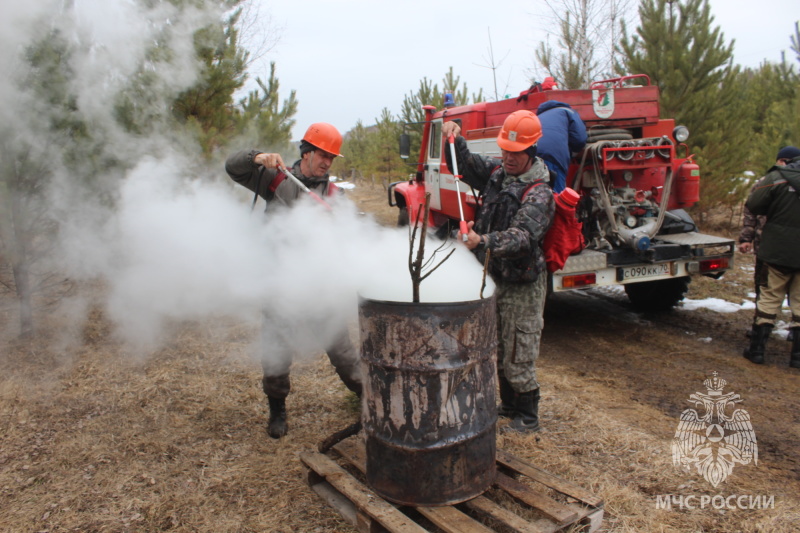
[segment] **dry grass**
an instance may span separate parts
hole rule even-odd
[[[113,329],[97,308],[82,322],[80,343],[65,344],[54,334],[64,327],[54,316],[39,316],[42,333],[29,341],[5,341],[0,359],[0,530],[12,532],[123,532],[132,531],[213,532],[337,532],[353,530],[306,485],[298,454],[358,418],[351,398],[321,353],[296,364],[292,374],[294,391],[288,399],[290,433],[276,442],[265,435],[266,406],[260,387],[260,370],[252,355],[257,328],[221,318],[206,322],[173,324],[168,343],[144,359],[133,358],[108,333]],[[716,532],[753,531],[787,533],[800,530],[797,460],[766,449],[760,470],[744,467],[735,470],[725,493],[775,495],[776,509],[754,511],[656,510],[655,496],[685,490],[695,494],[718,494],[702,480],[672,467],[669,441],[676,427],[675,409],[645,401],[631,402],[631,385],[615,373],[588,372],[561,360],[551,338],[540,366],[540,380],[548,386],[541,405],[544,431],[532,436],[499,434],[497,445],[554,473],[574,481],[602,497],[606,503],[605,532]],[[784,412],[760,413],[762,423],[789,424],[785,439],[796,444],[799,407],[796,397],[784,401]],[[595,339],[585,352],[639,350],[648,334],[636,332],[617,340]],[[740,271],[744,285],[693,283],[691,298],[747,293],[748,271]],[[645,360],[630,358],[620,364],[642,365],[641,392],[653,384]],[[6,327],[13,318],[13,302],[6,299],[2,316]],[[693,340],[677,339],[669,349],[681,354]],[[385,203],[382,189],[360,193]],[[737,358],[729,371],[751,370],[741,364]],[[666,332],[655,342],[671,342]],[[769,397],[768,381],[759,394]],[[774,380],[786,369],[773,369]],[[755,385],[747,394],[759,393]]]
[[[42,357],[48,348],[35,342],[18,345],[4,356],[0,386],[0,412],[5,430],[0,448],[1,525],[7,531],[339,531],[340,521],[325,510],[306,487],[296,454],[345,421],[356,418],[339,381],[324,362],[318,359],[300,364],[293,375],[296,392],[290,398],[292,433],[280,442],[267,438],[264,430],[265,408],[259,381],[259,367],[250,360],[249,351],[255,332],[233,324],[215,325],[212,331],[202,324],[175,325],[171,344],[140,363],[131,362],[116,344],[103,342],[82,346],[65,365],[52,354]]]

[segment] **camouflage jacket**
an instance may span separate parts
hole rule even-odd
[[[463,137],[458,137],[456,141],[456,157],[463,181],[481,192],[473,230],[487,238],[487,248],[476,249],[475,254],[482,263],[485,259],[486,249],[491,251],[489,270],[494,279],[517,283],[529,283],[535,281],[546,269],[542,242],[554,218],[555,204],[552,191],[548,184],[549,172],[543,161],[537,157],[532,166],[527,172],[518,176],[510,176],[505,173],[500,160],[471,153]],[[448,166],[452,167],[449,149],[446,153]]]
[[[766,221],[766,216],[762,215],[758,216],[754,215],[745,205],[743,208],[743,214],[742,225],[738,239],[738,243],[751,242],[753,245],[753,252],[757,255],[761,239],[763,228]],[[764,176],[755,183],[753,188],[757,187],[763,181]],[[771,170],[775,168],[774,166]]]

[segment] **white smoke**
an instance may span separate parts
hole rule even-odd
[[[260,207],[250,212],[247,191],[228,180],[221,163],[198,171],[199,157],[174,138],[142,139],[115,127],[114,98],[140,65],[151,43],[169,26],[171,63],[154,66],[158,88],[176,90],[191,85],[197,73],[192,38],[193,30],[221,16],[217,11],[178,11],[166,1],[147,11],[139,2],[108,2],[104,0],[77,0],[64,4],[58,1],[15,4],[0,20],[2,48],[19,52],[41,35],[43,21],[77,44],[69,88],[78,96],[75,103],[85,120],[109,137],[110,151],[125,161],[139,161],[124,175],[106,176],[104,193],[111,183],[114,211],[102,206],[83,185],[82,177],[60,172],[58,163],[66,154],[46,154],[57,177],[52,184],[53,213],[60,221],[61,254],[53,260],[62,272],[76,279],[102,279],[109,292],[105,307],[120,337],[139,349],[155,347],[169,321],[233,316],[252,323],[263,312],[290,324],[316,324],[312,330],[302,328],[297,344],[325,343],[342,322],[356,319],[359,295],[382,300],[411,301],[408,230],[382,228],[368,216],[359,215],[350,201],[338,201],[329,212],[310,199],[289,210],[273,204],[265,215]],[[461,244],[449,243],[455,254],[421,284],[422,302],[477,300],[483,269]],[[33,102],[26,88],[12,81],[25,78],[17,72],[0,81],[0,118],[34,140],[36,130],[24,127],[41,120],[47,103]],[[0,64],[10,73],[25,67],[20,55],[0,55]],[[438,244],[431,239],[427,246],[429,257]],[[437,263],[448,250],[436,254]]]
[[[250,320],[261,309],[290,323],[336,324],[356,317],[358,296],[382,300],[411,301],[412,283],[408,267],[409,239],[407,229],[381,227],[370,217],[358,214],[353,204],[345,199],[333,202],[329,211],[309,198],[290,209],[272,204],[266,214],[258,208],[252,212],[231,186],[180,178],[188,162],[177,159],[143,161],[124,181],[118,210],[95,242],[86,243],[86,228],[80,228],[84,245],[73,249],[72,263],[82,262],[82,271],[95,270],[108,280],[112,289],[108,309],[127,340],[156,338],[165,319],[196,319],[220,314],[237,315]],[[483,268],[462,245],[451,240],[446,251],[437,253],[435,260],[443,260],[449,250],[455,251],[421,286],[421,301],[432,302],[478,300]],[[428,258],[441,242],[431,237],[426,245]],[[320,334],[336,332],[333,327],[324,329]]]

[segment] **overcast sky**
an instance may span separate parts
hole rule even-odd
[[[443,2],[432,0],[305,0],[298,2],[255,0],[259,5],[260,20],[274,30],[277,42],[254,66],[252,74],[267,78],[270,61],[275,61],[283,99],[294,89],[299,103],[293,137],[298,140],[311,122],[324,121],[336,125],[343,133],[353,127],[360,118],[366,126],[374,123],[384,107],[397,116],[405,96],[416,91],[423,76],[439,84],[451,65],[472,94],[482,88],[485,96],[494,100],[495,90],[489,48],[490,33],[496,66],[497,92],[500,98],[527,89],[534,65],[534,51],[538,42],[545,40],[548,9],[542,0],[466,0]],[[735,62],[756,68],[764,59],[779,62],[781,51],[786,51],[788,59],[795,61],[789,49],[795,21],[800,19],[800,3],[796,0],[710,0],[712,13],[727,42],[735,38]]]

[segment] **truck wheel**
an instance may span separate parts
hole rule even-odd
[[[629,284],[623,285],[628,297],[632,304],[638,311],[647,312],[660,312],[669,311],[683,299],[691,279],[689,276]]]
[[[409,215],[407,207],[399,207],[397,226],[400,227],[408,226],[409,222]]]

